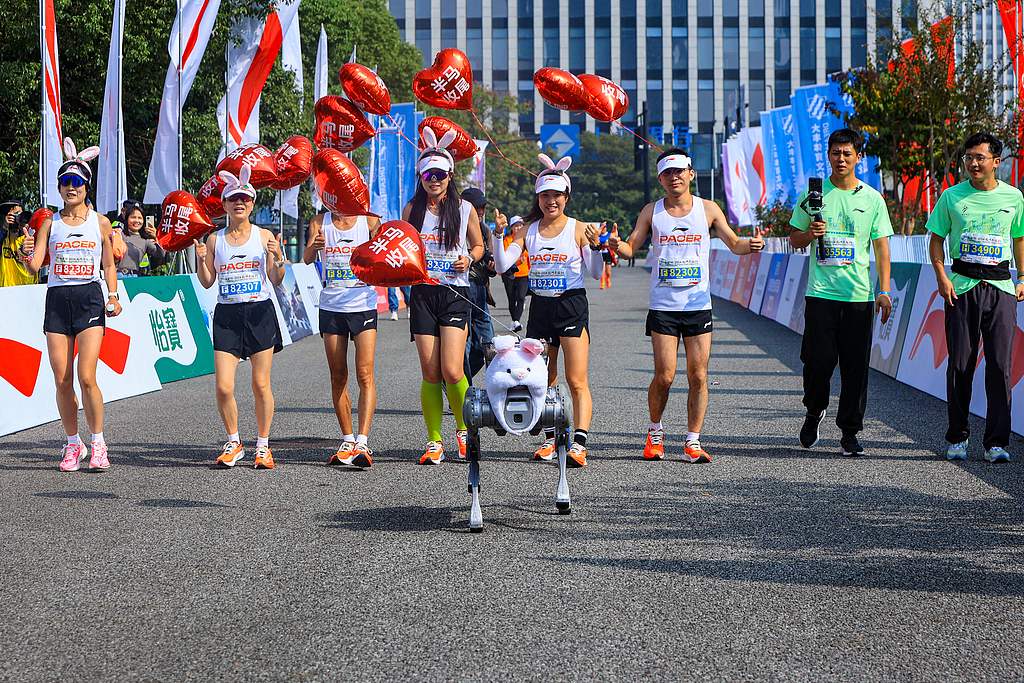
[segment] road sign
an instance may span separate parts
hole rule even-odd
[[[579,126],[574,124],[568,125],[542,125],[540,129],[540,140],[542,149],[550,149],[555,152],[551,155],[552,159],[557,160],[564,156],[570,156],[575,159],[579,157],[580,150],[579,135]]]

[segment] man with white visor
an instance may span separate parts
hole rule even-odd
[[[652,269],[646,334],[652,338],[655,374],[648,391],[650,425],[643,455],[648,460],[664,459],[662,418],[676,372],[679,338],[683,339],[687,364],[686,371],[689,387],[687,403],[688,430],[682,459],[692,463],[711,462],[699,440],[708,402],[707,369],[711,349],[712,307],[709,285],[710,228],[737,255],[749,254],[763,250],[764,242],[760,236],[741,240],[729,227],[723,212],[716,203],[691,195],[690,187],[695,177],[690,158],[679,149],[670,149],[659,156],[657,161],[658,179],[668,196],[643,208],[627,242],[620,241],[617,228],[612,231],[607,246],[628,260],[651,235]]]

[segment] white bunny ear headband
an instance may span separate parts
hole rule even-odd
[[[571,194],[571,181],[566,172],[572,163],[571,157],[566,156],[559,160],[557,164],[552,161],[548,155],[542,153],[537,156],[546,169],[538,175],[535,185],[535,194],[548,190],[561,192]]]
[[[76,175],[84,179],[86,182],[91,184],[92,176],[92,170],[87,162],[99,156],[100,150],[98,146],[93,146],[86,149],[79,153],[73,141],[69,138],[64,138],[63,148],[67,161],[59,167],[57,175],[59,180],[60,176],[69,175]]]
[[[221,194],[221,199],[223,200],[236,194],[244,194],[254,199],[256,198],[256,190],[250,183],[250,168],[247,164],[243,164],[237,177],[233,174],[227,171],[219,171],[218,176],[225,182],[225,186]]]
[[[451,153],[445,148],[455,141],[456,135],[455,130],[450,130],[444,133],[439,141],[435,132],[429,126],[425,126],[421,133],[424,145],[417,160],[417,169],[420,174],[430,168],[438,168],[449,171],[454,170],[454,159]],[[438,164],[438,154],[448,162],[448,168]]]

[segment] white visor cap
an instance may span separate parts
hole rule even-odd
[[[509,221],[509,226],[515,225],[519,223],[523,223],[523,218],[517,215],[513,215]]]
[[[435,169],[450,173],[452,169],[451,163],[445,157],[436,155],[431,155],[421,159],[418,165],[418,173],[422,174],[429,170]]]
[[[657,170],[659,175],[666,170],[674,168],[681,169],[687,169],[691,168],[692,164],[690,157],[685,155],[678,154],[674,154],[661,159],[657,164]]]
[[[539,194],[545,191],[553,191],[567,193],[571,193],[571,184],[568,177],[561,173],[552,173],[550,174],[542,174],[537,178],[535,186],[535,194]]]

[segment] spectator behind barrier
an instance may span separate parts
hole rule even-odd
[[[168,255],[158,244],[148,226],[146,226],[140,202],[133,200],[129,200],[124,203],[119,221],[113,225],[120,227],[126,248],[124,255],[117,263],[118,278],[141,276],[147,275],[150,268],[155,268],[166,262]]]
[[[39,283],[38,276],[29,274],[19,256],[18,251],[24,240],[23,228],[27,227],[31,212],[23,211],[22,204],[14,199],[0,204],[0,215],[2,238],[2,253],[0,253],[0,286],[10,286]]]

